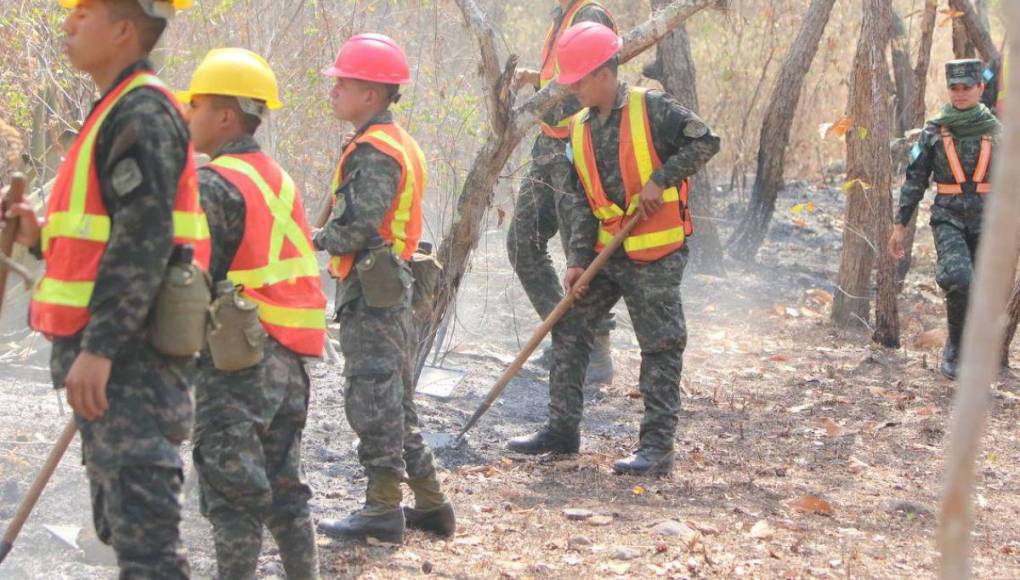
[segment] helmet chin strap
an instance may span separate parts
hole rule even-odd
[[[175,12],[172,2],[163,0],[137,0],[145,13],[152,17],[167,20],[173,19]]]

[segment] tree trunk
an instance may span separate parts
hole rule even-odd
[[[415,383],[434,342],[438,331],[456,300],[460,285],[467,270],[471,254],[479,242],[482,222],[486,211],[491,207],[496,183],[505,164],[522,139],[552,107],[566,97],[566,91],[554,82],[519,105],[514,104],[514,93],[510,90],[517,63],[517,56],[511,56],[502,68],[499,63],[496,33],[475,0],[456,0],[467,25],[478,41],[481,54],[481,66],[491,135],[476,156],[467,174],[457,204],[457,213],[450,230],[439,244],[437,256],[444,266],[432,311],[423,315],[416,323],[417,345]],[[621,61],[626,62],[657,43],[666,35],[696,13],[707,8],[726,6],[726,0],[675,0],[623,36],[624,44],[620,54]]]
[[[779,193],[784,184],[784,164],[791,128],[800,98],[805,77],[810,69],[834,4],[834,0],[813,0],[804,18],[798,34],[784,61],[767,109],[761,131],[756,175],[749,206],[741,223],[729,241],[728,251],[730,256],[738,260],[753,261],[765,239]]]
[[[965,59],[974,58],[976,53],[974,44],[972,43],[965,26],[960,18],[954,18],[952,22],[952,43],[954,58],[959,59]]]
[[[965,30],[967,39],[987,63],[1000,58],[1000,54],[992,39],[986,20],[982,23],[982,18],[970,0],[949,0],[949,5],[951,9],[964,13],[953,20],[954,28],[954,53],[959,58],[971,58],[975,55],[972,50],[968,56],[961,56],[957,49],[956,27],[959,26]]]
[[[914,100],[904,110],[904,131],[923,127],[925,120],[927,77],[930,64],[938,6],[938,0],[927,0],[921,18],[921,31],[916,64],[913,71]],[[904,259],[897,264],[897,286],[902,292],[904,281],[912,266],[913,250],[916,233],[918,211],[914,211],[906,228],[903,245],[905,252]]]
[[[700,107],[697,90],[696,69],[691,52],[689,36],[685,26],[681,26],[662,40],[658,46],[655,64],[645,69],[645,75],[661,83],[665,91],[672,95],[685,107],[700,114]],[[689,201],[693,217],[696,236],[691,246],[692,264],[697,271],[717,275],[724,275],[723,250],[713,208],[713,189],[707,170],[703,169],[690,178],[690,188]],[[653,11],[669,4],[669,0],[652,0]]]
[[[1020,198],[1014,184],[1020,182],[1020,163],[998,163],[994,170],[993,181],[996,194],[988,197],[982,240],[979,249],[962,345],[960,383],[956,394],[951,425],[948,431],[952,435],[945,461],[946,487],[942,502],[938,543],[942,555],[941,578],[957,580],[971,577],[970,556],[972,537],[972,500],[974,489],[975,465],[986,420],[990,384],[997,373],[1004,328],[1002,313],[1007,303],[1018,256],[1017,224],[1020,219]],[[1001,159],[1020,159],[1020,108],[1006,106],[1003,117],[1005,127],[996,154]],[[1020,30],[1020,2],[1004,2],[1007,30]],[[1014,75],[1004,80],[1009,85],[1007,91],[1015,95],[1020,89],[1020,76]],[[1020,62],[1020,45],[1014,42],[1010,48],[1010,61]]]
[[[887,344],[899,339],[895,324],[895,293],[892,301],[888,300],[888,292],[895,279],[890,273],[891,259],[883,259],[886,239],[891,226],[890,189],[891,185],[890,116],[887,96],[890,92],[885,51],[889,39],[891,8],[889,0],[862,0],[864,16],[850,83],[849,111],[855,125],[847,132],[847,180],[851,185],[848,196],[838,288],[833,305],[832,320],[836,326],[843,328],[868,326],[872,269],[877,259],[879,265],[880,299],[875,338]]]
[[[913,108],[917,101],[916,96],[917,86],[909,51],[909,38],[903,20],[897,12],[893,9],[891,32],[891,53],[896,91],[895,108],[895,137],[901,137],[909,130],[918,127],[913,122]]]

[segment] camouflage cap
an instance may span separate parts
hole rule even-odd
[[[981,83],[983,74],[984,65],[982,61],[978,59],[961,59],[946,62],[946,72],[947,86],[952,86],[958,84],[962,84],[970,86],[975,86]]]

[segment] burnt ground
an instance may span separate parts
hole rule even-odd
[[[677,441],[678,469],[667,479],[614,476],[608,467],[634,447],[642,403],[636,391],[639,354],[624,307],[617,307],[619,327],[613,335],[617,376],[612,384],[590,389],[580,456],[568,458],[514,456],[502,451],[506,438],[527,432],[543,420],[547,397],[543,371],[527,366],[460,449],[439,448],[436,452],[445,483],[458,510],[460,530],[450,542],[411,532],[403,548],[319,540],[324,577],[508,577],[933,577],[938,563],[934,541],[947,425],[954,386],[936,373],[943,328],[941,298],[932,278],[934,250],[927,226],[918,233],[917,262],[900,301],[904,349],[887,351],[870,345],[865,334],[834,331],[827,321],[841,246],[842,193],[829,188],[794,183],[781,197],[775,223],[757,265],[727,262],[728,276],[720,278],[688,273],[684,293],[690,336],[683,386],[685,397]],[[485,234],[445,349],[445,366],[468,372],[450,400],[418,397],[425,431],[437,442],[458,430],[537,323],[504,258],[501,229]],[[0,343],[0,521],[8,520],[64,422],[49,386],[44,357],[15,333]],[[1020,538],[1015,523],[1020,505],[1014,493],[1020,447],[1015,436],[1020,385],[1009,375],[995,386],[991,420],[980,459],[974,561],[979,578],[1011,578],[1020,575]],[[90,546],[87,486],[75,443],[0,573],[1,578],[113,578],[116,571],[57,539],[43,524],[84,528],[82,543]],[[316,493],[312,506],[318,516],[336,516],[358,507],[364,485],[344,415],[338,368],[320,362],[313,366],[313,410],[304,445],[308,476]],[[192,495],[187,502],[185,535],[196,578],[215,573],[209,532]],[[268,538],[259,577],[283,576],[275,548]],[[731,219],[741,202],[731,195],[722,217]],[[809,200],[816,206],[796,214],[790,209]]]

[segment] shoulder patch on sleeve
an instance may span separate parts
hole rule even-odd
[[[921,155],[922,149],[920,143],[915,143],[911,150],[911,162],[915,161]]]
[[[706,124],[697,118],[686,121],[683,131],[684,136],[694,139],[702,137],[708,134],[709,130]]]
[[[119,162],[115,167],[112,173],[111,179],[111,183],[116,194],[122,197],[133,191],[142,184],[143,180],[142,172],[136,161],[130,157]]]
[[[574,163],[574,156],[572,144],[568,140],[565,147],[565,154],[567,159],[570,163]]]

